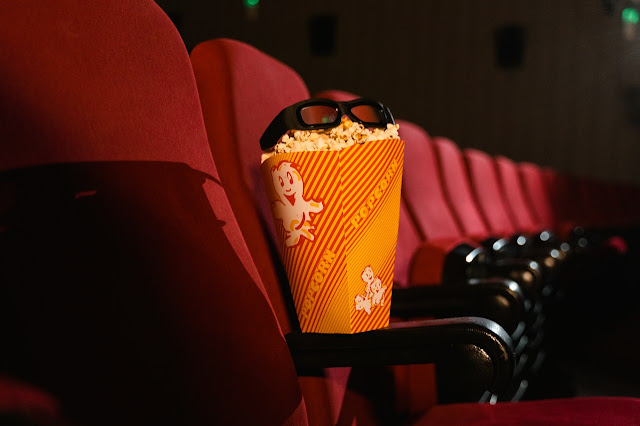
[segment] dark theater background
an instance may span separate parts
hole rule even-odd
[[[449,137],[463,147],[472,147],[569,172],[615,181],[640,182],[640,111],[640,33],[631,39],[625,39],[621,15],[626,3],[622,1],[576,0],[549,1],[521,0],[390,1],[342,0],[309,1],[261,0],[252,7],[248,1],[157,0],[174,21],[190,50],[198,43],[215,37],[228,37],[246,42],[284,62],[300,73],[312,93],[328,89],[340,89],[381,100],[391,108],[395,115],[422,125],[430,134]]]

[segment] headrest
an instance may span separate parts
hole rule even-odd
[[[172,161],[186,163],[197,169],[215,174],[215,168],[209,151],[195,83],[187,51],[177,30],[163,11],[151,0],[120,0],[116,2],[104,2],[61,0],[48,2],[26,0],[0,3],[0,14],[7,25],[0,26],[0,78],[3,82],[0,92],[0,170],[53,163],[96,161]]]
[[[301,77],[291,68],[276,59],[245,43],[228,39],[214,39],[199,44],[191,51],[191,59],[200,90],[202,107],[206,117],[206,124],[212,149],[220,167],[225,167],[220,161],[229,161],[237,168],[236,161],[228,157],[231,153],[226,150],[227,144],[216,144],[216,140],[234,141],[246,184],[254,191],[262,191],[262,185],[250,171],[259,167],[261,154],[259,139],[274,117],[285,107],[310,97],[307,87]],[[226,152],[216,152],[218,148]]]
[[[360,96],[354,94],[349,92],[338,90],[326,90],[315,94],[314,95],[315,98],[320,98],[329,99],[338,102],[346,102],[355,99],[359,98]]]

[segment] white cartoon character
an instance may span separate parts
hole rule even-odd
[[[373,270],[370,266],[366,266],[363,271],[361,275],[362,280],[365,282],[365,294],[367,299],[372,298],[373,294],[371,286],[373,283],[375,278]]]
[[[371,286],[373,294],[372,299],[372,306],[384,306],[385,298],[385,292],[388,286],[382,286],[381,280],[377,276]]]
[[[355,307],[356,311],[365,310],[366,314],[371,314],[371,308],[378,306],[384,306],[385,300],[385,294],[387,286],[383,286],[380,278],[376,276],[371,266],[366,266],[361,274],[361,278],[365,285],[365,295],[358,294],[355,298]]]
[[[365,297],[361,295],[357,295],[355,298],[355,307],[356,311],[359,311],[364,310],[367,314],[371,314],[371,299]]]
[[[284,161],[272,168],[271,173],[274,187],[279,199],[272,203],[274,218],[282,221],[285,232],[285,244],[288,248],[294,246],[301,242],[301,238],[306,238],[311,241],[315,239],[311,231],[315,229],[311,224],[311,214],[316,214],[321,212],[324,207],[322,202],[304,198],[304,183],[296,165],[290,162]]]

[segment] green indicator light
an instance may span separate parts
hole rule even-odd
[[[625,8],[622,12],[622,18],[623,22],[634,24],[638,23],[640,19],[640,15],[637,9],[633,8]]]
[[[256,7],[259,2],[259,0],[243,0],[244,5],[247,7]]]

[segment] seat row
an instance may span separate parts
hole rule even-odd
[[[9,86],[0,96],[1,126],[0,205],[0,325],[5,345],[0,356],[1,382],[0,420],[48,424],[110,425],[115,424],[457,424],[469,422],[514,423],[631,423],[640,416],[640,401],[630,398],[583,398],[507,403],[522,393],[522,384],[537,361],[546,304],[556,288],[553,250],[540,235],[518,235],[513,243],[469,237],[461,232],[459,219],[440,219],[452,211],[434,208],[442,223],[437,237],[421,229],[416,217],[422,210],[406,201],[405,217],[419,249],[413,253],[392,300],[393,323],[385,329],[350,335],[300,333],[276,244],[272,219],[260,175],[260,134],[281,108],[310,97],[304,81],[287,65],[242,42],[220,39],[202,43],[189,54],[172,23],[153,1],[123,0],[117,4],[63,1],[46,4],[29,1],[3,3],[0,12],[13,25],[0,28],[1,71]],[[412,125],[402,129],[409,151]]]
[[[475,315],[496,320],[509,329],[508,333],[515,344],[516,373],[501,392],[500,398],[517,399],[526,387],[526,376],[539,365],[544,356],[539,354],[544,316],[542,308],[546,290],[553,295],[554,266],[568,248],[553,245],[549,238],[532,235],[533,230],[512,237],[514,243],[491,241],[490,250],[479,250],[480,244],[460,232],[459,223],[453,218],[448,223],[449,205],[433,203],[420,185],[439,186],[439,179],[419,178],[403,179],[403,200],[408,205],[407,189],[409,179],[416,188],[415,203],[425,202],[424,208],[401,210],[401,222],[403,216],[416,226],[416,216],[424,212],[433,213],[424,222],[435,234],[415,232],[408,240],[403,237],[401,224],[396,268],[402,268],[401,246],[408,247],[406,243],[412,238],[419,243],[418,250],[406,249],[410,255],[404,267],[415,284],[394,290],[391,313],[396,319],[434,317],[451,318],[455,315]],[[206,42],[196,47],[191,56],[203,106],[203,112],[209,129],[222,129],[227,122],[243,123],[225,131],[230,144],[210,141],[214,158],[225,158],[225,163],[218,165],[221,178],[227,187],[232,207],[244,216],[239,222],[254,258],[271,248],[270,262],[279,257],[274,253],[275,239],[269,205],[258,170],[260,151],[255,142],[271,119],[283,108],[310,96],[304,82],[290,67],[242,43],[225,39]],[[410,366],[400,374],[396,369],[396,380],[407,388],[400,392],[406,394],[419,383],[435,383],[428,398],[424,398],[408,410],[427,410],[430,401],[452,402],[472,399],[477,390],[471,380],[464,382],[444,362],[436,363],[437,374],[424,368],[418,372]],[[438,166],[431,167],[432,158],[423,156],[412,150],[431,149],[407,133],[418,126],[400,122],[401,134],[406,143],[404,174],[438,171]],[[346,100],[343,93],[332,92],[313,95],[338,100]],[[281,291],[284,274],[280,271],[280,282],[274,285]],[[523,254],[537,257],[541,263],[525,258]],[[250,115],[252,120],[241,120],[246,114]],[[495,395],[481,396],[494,401]],[[325,371],[323,375],[329,378],[332,373]],[[420,162],[412,168],[411,161]],[[431,239],[424,244],[427,234]]]

